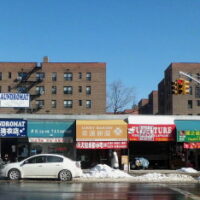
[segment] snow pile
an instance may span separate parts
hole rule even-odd
[[[91,168],[89,172],[88,173],[84,173],[83,176],[85,178],[132,178],[132,176],[123,171],[116,169],[114,169],[110,167],[109,166],[104,164],[102,165],[103,164],[99,164],[95,166],[96,167]]]
[[[182,169],[178,169],[178,171],[189,173],[198,173],[198,171],[192,168],[180,168]]]
[[[108,180],[107,181],[111,180],[114,181],[118,180],[122,181],[141,182],[191,182],[198,181],[191,176],[183,174],[178,173],[176,174],[171,174],[153,173],[149,173],[142,175],[138,175],[136,176],[130,175],[123,171],[118,169],[114,169],[104,164],[99,164],[92,168],[87,172],[83,173],[83,177],[81,177],[85,180],[94,180],[98,181],[99,180],[104,181]]]
[[[141,176],[134,177],[135,181],[140,182],[179,182],[179,181],[181,182],[194,181],[194,178],[188,175],[178,174],[169,174],[153,173],[149,173]]]

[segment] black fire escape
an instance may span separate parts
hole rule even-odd
[[[14,80],[15,85],[11,88],[17,91],[15,92],[22,93],[29,93],[30,95],[30,103],[33,99],[34,100],[41,96],[44,93],[41,91],[37,91],[33,93],[30,93],[31,88],[32,88],[43,81],[44,77],[45,76],[40,76],[39,70],[40,72],[42,68],[41,65],[36,64],[34,68],[27,72],[23,70],[22,71],[18,73],[18,77]],[[16,113],[34,113],[40,110],[43,107],[39,104],[37,104],[33,107],[31,107],[31,104],[29,108],[14,108],[16,109]],[[33,73],[34,75],[35,73],[35,78],[33,78]],[[37,72],[39,75],[39,76],[36,76]],[[40,73],[42,74],[44,73]]]

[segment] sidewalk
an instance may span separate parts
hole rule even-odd
[[[200,172],[196,173],[192,173],[184,172],[177,170],[159,170],[153,169],[155,170],[129,170],[129,172],[127,172],[131,175],[135,175],[133,176],[139,175],[137,176],[146,174],[150,173],[154,173],[167,174],[182,174],[189,175],[193,177],[195,177],[195,178],[200,176]]]

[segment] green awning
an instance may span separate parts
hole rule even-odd
[[[200,142],[200,120],[175,120],[176,127],[177,131],[177,141],[180,142]]]

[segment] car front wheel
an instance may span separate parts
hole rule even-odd
[[[16,169],[11,169],[8,174],[8,178],[11,180],[19,180],[21,176],[20,173],[20,171]]]
[[[64,181],[71,181],[72,179],[72,175],[70,171],[68,170],[62,170],[61,172],[60,170],[59,176],[59,180]]]

